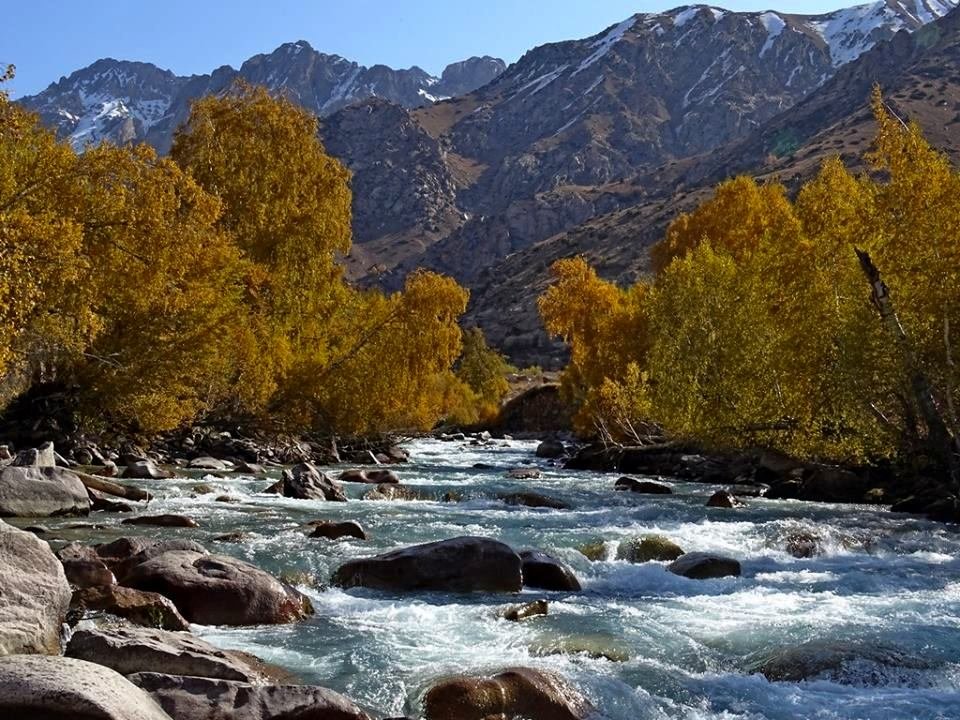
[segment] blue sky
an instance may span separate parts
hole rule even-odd
[[[526,50],[542,43],[591,35],[637,12],[653,12],[686,3],[655,0],[396,0],[232,0],[164,0],[126,1],[25,0],[5,4],[0,23],[0,62],[17,64],[18,72],[11,89],[14,96],[36,93],[63,76],[102,57],[147,61],[180,74],[205,73],[225,63],[236,67],[251,55],[271,50],[285,42],[305,39],[319,51],[338,54],[366,65],[381,63],[395,67],[416,65],[438,74],[446,64],[473,55],[494,54],[512,63]],[[736,0],[715,5],[734,10],[774,9],[786,12],[819,13],[864,0]]]

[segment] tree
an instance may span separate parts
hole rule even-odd
[[[464,332],[463,349],[457,364],[456,375],[469,389],[473,395],[472,402],[477,420],[491,420],[499,411],[501,402],[508,392],[510,387],[507,376],[514,369],[502,354],[488,346],[483,331],[477,326]]]

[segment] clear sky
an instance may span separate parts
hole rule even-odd
[[[104,57],[146,61],[181,74],[206,73],[221,65],[238,66],[251,55],[270,51],[286,41],[306,40],[319,51],[337,54],[365,65],[380,63],[398,68],[416,65],[438,74],[446,64],[474,55],[494,55],[512,63],[530,48],[547,42],[589,36],[637,12],[659,11],[687,3],[661,0],[297,0],[16,0],[6,4],[0,16],[0,63],[14,63],[19,70],[11,89],[14,96],[36,93],[61,77]],[[779,10],[785,12],[820,13],[865,0],[733,0],[712,4],[732,10]]]

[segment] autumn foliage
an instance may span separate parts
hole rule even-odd
[[[103,145],[76,152],[0,92],[0,400],[6,400],[38,383],[57,383],[72,390],[81,423],[91,427],[124,427],[145,432],[164,430],[208,415],[262,419],[291,428],[356,433],[428,428],[464,401],[465,387],[451,369],[462,348],[458,319],[466,308],[467,293],[450,279],[424,271],[410,276],[403,292],[391,295],[352,288],[343,278],[336,258],[350,247],[350,194],[347,170],[323,151],[314,116],[262,89],[240,85],[224,95],[196,102],[167,159],[148,148]]]
[[[770,446],[801,455],[853,460],[888,457],[917,446],[926,431],[910,382],[920,372],[930,380],[937,405],[956,436],[959,374],[954,356],[960,321],[960,177],[943,155],[930,148],[916,125],[905,125],[885,108],[878,92],[873,99],[878,130],[868,172],[858,177],[833,158],[792,199],[781,185],[740,177],[721,184],[711,200],[674,221],[652,253],[653,278],[624,290],[600,279],[583,259],[562,260],[553,267],[554,283],[540,299],[540,311],[549,332],[567,341],[572,357],[564,378],[565,391],[578,405],[578,429],[616,441],[641,442],[663,434],[725,447]],[[894,298],[906,343],[899,344],[879,316],[854,248],[868,250]]]

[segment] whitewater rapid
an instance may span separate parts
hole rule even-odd
[[[316,608],[316,616],[296,625],[243,628],[194,627],[194,632],[219,646],[247,650],[296,673],[304,680],[343,692],[377,716],[419,715],[419,698],[432,682],[447,674],[493,672],[515,664],[546,668],[570,678],[610,720],[960,718],[960,535],[954,527],[889,513],[876,507],[749,499],[745,509],[706,508],[705,502],[716,486],[671,481],[675,495],[645,495],[614,491],[615,474],[565,471],[534,457],[535,442],[497,441],[487,447],[420,439],[407,445],[412,463],[395,467],[403,483],[436,497],[455,491],[461,501],[360,501],[369,486],[345,484],[350,503],[291,500],[261,493],[270,480],[197,474],[189,479],[139,482],[157,494],[149,512],[183,513],[199,521],[200,529],[135,528],[141,534],[195,538],[213,551],[236,555],[274,573],[296,579]],[[324,587],[334,569],[344,560],[459,535],[490,536],[519,549],[536,547],[567,561],[584,585],[580,594],[525,590],[520,596],[408,594]],[[891,647],[920,662],[904,667],[849,667],[843,676],[796,682],[770,682],[753,671],[758,657],[811,640]],[[619,540],[651,533],[664,534],[687,551],[703,550],[733,556],[742,562],[743,577],[701,581],[674,576],[660,563],[633,564],[613,559]],[[302,526],[314,519],[359,520],[370,535],[369,541],[308,539]],[[62,538],[97,541],[132,533],[114,516],[97,515],[93,521],[110,524],[94,531],[62,531],[65,520],[48,524]],[[498,606],[543,597],[550,601],[549,616],[516,623],[496,618]],[[497,495],[526,489],[568,502],[572,510],[533,509],[504,504]],[[787,553],[786,540],[796,532],[814,532],[823,538],[823,554],[801,560]],[[538,465],[544,474],[537,480],[509,479],[505,470],[529,464]],[[591,562],[576,548],[599,541],[606,542],[607,559]],[[242,543],[218,543],[212,539],[228,531],[248,533]],[[215,493],[195,494],[198,481],[214,486]],[[235,504],[213,501],[221,493],[235,497]]]

